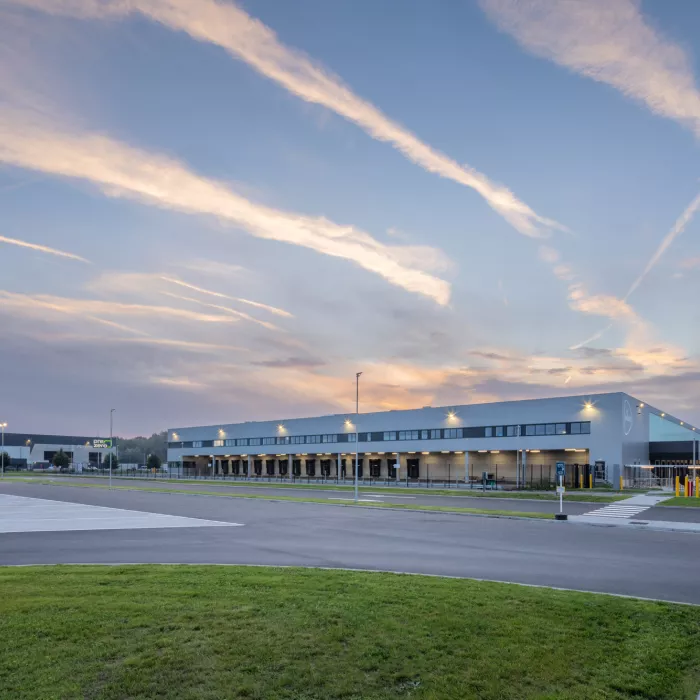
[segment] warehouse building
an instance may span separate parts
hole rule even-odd
[[[486,479],[499,483],[522,484],[552,481],[557,462],[565,462],[570,482],[591,476],[615,483],[626,464],[648,465],[671,455],[689,465],[697,461],[696,428],[623,392],[592,395],[366,413],[351,413],[308,418],[170,429],[167,455],[171,470],[186,475],[234,477],[317,478],[353,478],[356,458],[360,479],[386,479],[476,482]]]
[[[104,455],[111,451],[111,440],[103,438],[82,436],[69,436],[4,432],[4,450],[9,458],[9,468],[24,468],[36,466],[49,466],[58,450],[62,450],[76,467],[99,466],[105,459]]]

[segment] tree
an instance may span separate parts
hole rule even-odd
[[[119,461],[117,457],[114,453],[110,452],[103,455],[103,460],[102,464],[105,469],[110,469],[110,461],[112,462],[111,467],[112,471],[113,470],[117,469]]]
[[[61,448],[55,454],[52,461],[54,467],[61,468],[66,468],[70,466],[70,458]]]
[[[152,471],[156,471],[160,469],[161,465],[161,459],[156,453],[152,453],[148,455],[146,466]]]
[[[10,455],[6,452],[0,452],[0,462],[4,465],[4,469],[8,468],[10,464]],[[3,460],[4,458],[4,462],[2,460]]]
[[[166,460],[167,442],[167,433],[164,431],[160,433],[154,433],[151,437],[115,438],[115,444],[119,444],[119,450],[122,462],[127,463],[140,463],[143,458],[144,454],[155,454],[161,459],[161,463]]]

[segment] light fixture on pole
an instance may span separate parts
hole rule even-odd
[[[355,432],[356,436],[355,467],[354,492],[354,500],[357,504],[359,500],[359,484],[358,480],[359,466],[359,434],[358,430],[359,410],[359,379],[363,372],[358,372],[356,375],[356,411]]]
[[[114,454],[113,449],[113,414],[116,409],[112,408],[110,411],[110,442],[109,465],[109,488],[112,489],[112,479],[113,457]]]
[[[0,454],[1,467],[0,468],[0,476],[4,476],[5,451],[4,448],[4,435],[5,429],[8,423],[4,422],[0,423],[0,427],[2,430],[2,446]]]

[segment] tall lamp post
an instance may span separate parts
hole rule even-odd
[[[4,477],[4,462],[5,458],[4,443],[4,435],[5,429],[8,423],[4,422],[0,423],[0,427],[2,430],[2,448],[0,453],[1,455],[0,460],[1,462],[0,475]]]
[[[113,457],[114,454],[113,449],[113,414],[115,410],[113,407],[110,411],[110,442],[109,465],[109,488],[112,489],[112,479]]]
[[[356,422],[355,420],[356,435],[355,468],[354,491],[354,500],[357,504],[359,500],[359,484],[358,480],[359,464],[359,434],[358,430],[359,410],[359,379],[363,372],[358,372],[356,375]]]

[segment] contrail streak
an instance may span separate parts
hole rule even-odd
[[[490,206],[522,234],[533,237],[546,236],[553,229],[567,230],[562,225],[539,215],[510,191],[468,165],[463,165],[425,143],[410,131],[388,117],[370,102],[359,97],[339,78],[300,51],[284,46],[271,29],[234,4],[212,0],[11,0],[17,4],[51,13],[86,18],[111,18],[137,12],[172,29],[185,32],[195,39],[217,45],[306,102],[322,105],[358,126],[374,139],[390,144],[407,158],[427,171],[475,190]]]
[[[91,262],[80,256],[43,245],[28,242],[17,239],[7,237],[0,235],[0,242],[18,246],[60,257],[71,259],[86,263]]]

